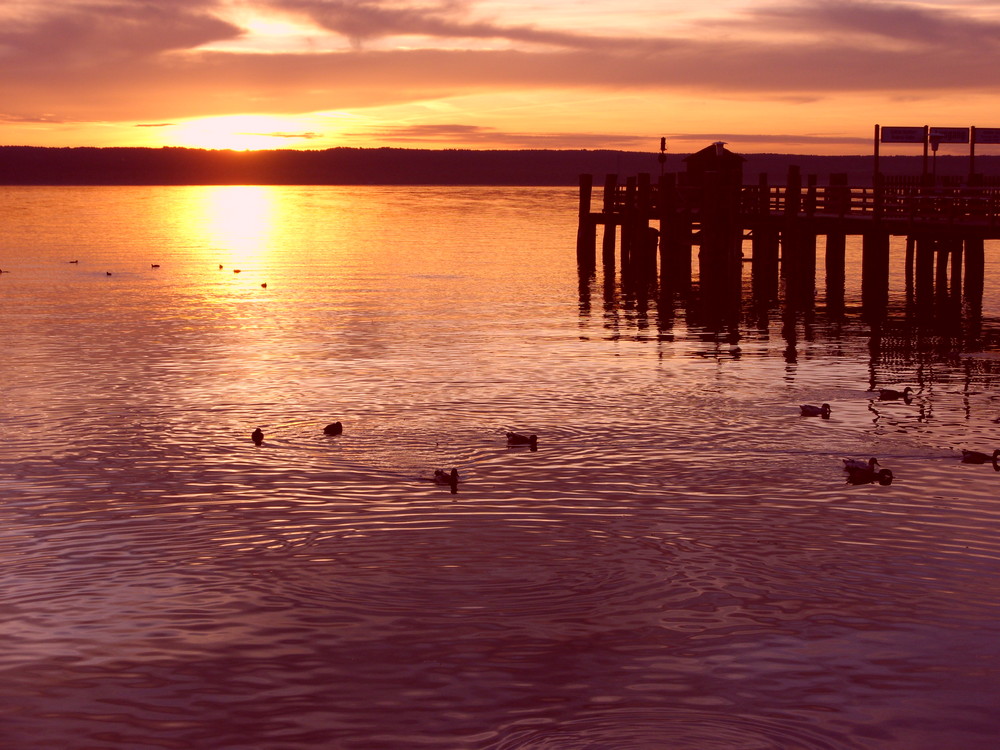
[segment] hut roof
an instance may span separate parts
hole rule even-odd
[[[720,163],[718,162],[735,164],[745,162],[745,158],[728,150],[724,146],[724,142],[718,141],[701,150],[684,157],[683,161],[698,164]]]

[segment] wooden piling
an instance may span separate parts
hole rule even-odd
[[[951,242],[950,256],[951,262],[950,272],[949,291],[950,296],[955,300],[960,300],[962,289],[963,253],[963,240],[954,238]]]
[[[621,218],[621,242],[620,255],[622,274],[627,273],[636,233],[636,226],[637,177],[631,176],[626,179]]]
[[[603,208],[604,226],[602,242],[602,259],[604,267],[614,269],[615,265],[615,243],[617,228],[617,220],[615,206],[618,176],[614,174],[606,174],[603,193]]]
[[[915,257],[916,238],[909,234],[906,238],[904,262],[904,266],[905,284],[908,294],[912,294],[913,281]]]
[[[828,309],[838,313],[844,310],[846,251],[846,234],[842,232],[831,232],[826,235],[824,256],[825,272],[826,301]]]
[[[677,180],[677,175],[669,173],[660,177],[658,189],[658,202],[660,253],[660,278],[662,286],[680,291],[687,291],[691,285],[692,259],[692,222],[690,212],[680,204]]]
[[[773,300],[777,298],[779,287],[779,279],[780,233],[777,227],[767,226],[762,224],[754,227],[751,240],[751,254],[752,284],[755,297],[761,300]]]
[[[734,185],[725,173],[718,172],[707,172],[703,175],[704,181],[699,209],[701,243],[699,255],[699,277],[703,292],[709,296],[727,295],[738,289],[742,274],[742,258],[741,253],[742,231],[737,220],[738,213],[739,185]]]
[[[936,240],[926,237],[918,237],[916,241],[914,299],[918,310],[928,310],[932,300],[934,285],[934,257]]]
[[[871,316],[881,317],[884,313],[888,300],[889,254],[889,232],[879,229],[873,229],[863,234],[862,245],[862,308]]]
[[[592,268],[596,266],[596,223],[591,212],[591,205],[593,178],[592,174],[580,174],[579,179],[580,192],[579,197],[577,247],[577,254],[578,264],[583,268]]]
[[[981,315],[985,270],[984,240],[980,237],[968,238],[964,241],[965,269],[963,284],[963,294],[967,311],[975,315]]]

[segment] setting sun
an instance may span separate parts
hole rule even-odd
[[[310,129],[314,124],[306,118],[283,117],[259,115],[232,115],[188,120],[165,129],[164,139],[169,145],[192,148],[249,150],[281,148],[286,146],[301,145],[302,140],[323,139],[323,134]]]

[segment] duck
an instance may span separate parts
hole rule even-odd
[[[829,419],[831,412],[831,408],[828,403],[824,403],[820,406],[810,405],[800,405],[801,416],[819,416],[825,419]]]
[[[258,446],[262,444],[264,438],[264,434],[259,427],[252,432],[251,437],[252,441]]]
[[[234,269],[233,272],[235,274],[241,273],[241,269]]]
[[[442,469],[435,469],[433,480],[437,484],[449,486],[452,494],[456,494],[459,477],[458,472],[456,468],[452,468],[449,472]]]
[[[222,270],[223,268],[223,264],[219,264],[218,268],[220,269],[218,270]]]
[[[901,391],[893,389],[879,389],[879,400],[893,400],[902,399],[908,403],[911,398],[912,388],[908,386]]]
[[[266,289],[268,285],[267,284],[266,282],[262,283],[261,284],[261,288],[262,288]]]
[[[525,435],[513,432],[507,432],[506,437],[508,445],[527,445],[533,449],[537,448],[537,435]]]
[[[160,264],[151,264],[151,268],[160,268]]]
[[[112,272],[108,271],[106,273],[107,276],[111,276],[112,274]]]
[[[323,429],[324,434],[333,436],[342,434],[343,430],[341,422],[338,421],[333,423],[326,425]]]
[[[876,471],[872,468],[867,467],[861,468],[844,466],[848,473],[847,482],[856,485],[873,483],[877,483],[884,486],[892,483],[894,476],[890,469],[881,469]]]
[[[78,264],[79,262],[79,260],[70,260],[72,261],[68,261],[68,263],[73,264]]]
[[[977,451],[965,450],[963,448],[961,462],[969,464],[978,464],[993,463],[994,467],[999,471],[998,464],[1000,460],[1000,449],[995,450],[992,455]]]
[[[872,457],[866,461],[861,459],[843,459],[844,464],[844,468],[847,472],[853,469],[866,469],[871,471],[875,471],[875,466],[880,464],[879,463],[876,457]]]

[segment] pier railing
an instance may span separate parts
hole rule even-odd
[[[936,187],[902,186],[860,187],[843,185],[807,186],[744,185],[739,188],[738,207],[740,215],[747,219],[782,216],[791,213],[804,216],[876,219],[924,224],[961,224],[984,227],[1000,227],[1000,187]],[[610,200],[605,200],[604,213],[621,214],[643,204],[651,219],[659,216],[665,199],[669,204],[669,212],[688,212],[696,216],[703,204],[704,188],[695,186],[669,186],[669,196],[664,196],[659,185],[650,184],[647,195],[640,199],[632,186],[616,186]]]

